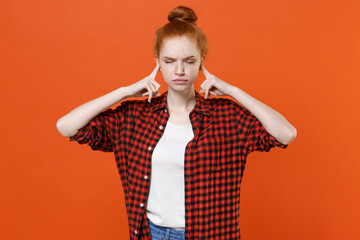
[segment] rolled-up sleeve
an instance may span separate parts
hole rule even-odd
[[[250,128],[247,135],[246,142],[246,148],[248,153],[250,153],[254,151],[262,151],[269,152],[271,148],[276,147],[285,148],[283,149],[287,148],[287,145],[281,143],[269,133],[267,131],[258,119],[254,116],[253,117],[253,123]]]
[[[126,104],[123,103],[115,109],[109,109],[104,111],[91,120],[87,125],[80,129],[78,131],[75,135],[70,137],[70,141],[76,141],[80,144],[88,144],[93,150],[97,150],[107,152],[113,152],[113,140],[116,135],[120,133],[119,127],[121,126],[124,110]]]
[[[255,151],[262,151],[269,152],[271,148],[276,147],[285,148],[289,145],[282,144],[266,130],[260,121],[248,110],[246,108],[236,104],[235,109],[235,113],[237,121],[238,128],[242,136],[244,147],[248,153]]]

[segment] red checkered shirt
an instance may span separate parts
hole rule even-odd
[[[185,196],[185,239],[240,239],[239,217],[240,197],[240,188],[245,167],[247,155],[254,151],[267,151],[276,146],[284,148],[288,146],[279,142],[267,132],[258,119],[249,111],[234,101],[224,98],[214,98],[206,99],[195,91],[196,99],[196,104],[189,116],[195,137],[186,145],[184,162]],[[130,239],[136,239],[147,240],[151,238],[146,212],[146,206],[150,188],[151,172],[151,160],[153,151],[164,132],[169,116],[167,108],[167,91],[160,96],[152,99],[151,104],[144,100],[130,100],[122,101],[118,108],[106,110],[93,119],[74,136],[69,138],[81,144],[87,144],[94,150],[99,150],[114,153],[124,192],[129,225],[129,231]]]

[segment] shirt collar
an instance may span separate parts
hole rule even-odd
[[[201,114],[205,115],[210,116],[209,104],[208,101],[206,101],[202,95],[200,95],[196,90],[195,92],[196,104],[193,110],[194,111]],[[150,110],[153,112],[160,109],[167,109],[167,97],[168,91],[167,91],[157,98],[152,100],[151,103]]]

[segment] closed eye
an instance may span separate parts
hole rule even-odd
[[[191,64],[196,62],[195,56],[189,56],[182,59],[182,60],[187,63]],[[170,63],[175,62],[178,60],[176,59],[171,57],[165,56],[163,59],[163,61],[166,63]]]
[[[185,62],[189,63],[193,63],[196,61],[192,60],[188,60]],[[165,63],[170,63],[174,61],[171,60],[165,60]]]

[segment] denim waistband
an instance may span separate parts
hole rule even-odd
[[[149,226],[151,232],[156,234],[162,237],[162,239],[185,239],[185,229],[176,229],[159,226],[156,225],[151,222],[149,218],[148,220]]]

